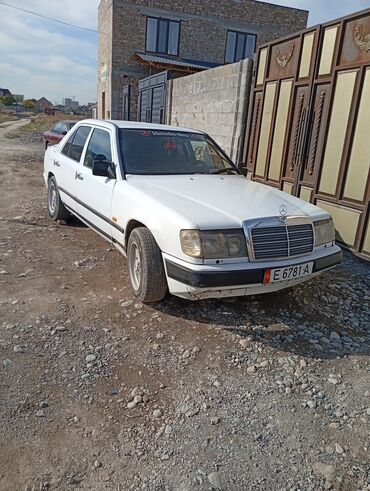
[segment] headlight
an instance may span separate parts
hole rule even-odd
[[[325,244],[330,243],[335,241],[335,229],[333,223],[332,218],[331,218],[315,222],[314,221],[315,239],[315,246],[319,246]]]
[[[184,230],[180,232],[180,239],[183,252],[189,256],[197,258],[212,259],[221,259],[241,257],[246,257],[247,253],[246,242],[244,234],[242,230],[210,231],[188,230]]]

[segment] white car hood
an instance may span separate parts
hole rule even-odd
[[[230,175],[219,176],[215,175],[167,176],[147,176],[129,175],[127,179],[129,185],[151,198],[188,219],[201,229],[228,228],[241,227],[245,220],[258,218],[280,216],[280,206],[286,204],[288,211],[288,216],[308,216],[315,220],[327,217],[327,213],[313,205],[271,187],[248,180],[242,176]]]

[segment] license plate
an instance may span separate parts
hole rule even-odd
[[[264,284],[268,284],[272,283],[292,280],[297,279],[308,276],[312,274],[313,270],[314,262],[308,263],[276,269],[270,269],[265,271],[264,280]]]

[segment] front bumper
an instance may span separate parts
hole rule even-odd
[[[165,264],[169,286],[171,293],[187,298],[204,298],[245,295],[277,291],[311,279],[324,271],[332,268],[341,262],[343,255],[341,250],[338,246],[334,246],[329,249],[322,249],[308,256],[289,260],[264,263],[249,263],[226,265],[212,268],[202,265],[191,265],[187,263],[179,262],[169,256],[164,256]],[[266,270],[272,268],[281,268],[303,264],[309,262],[314,262],[313,273],[309,276],[300,279],[265,285],[263,281]]]

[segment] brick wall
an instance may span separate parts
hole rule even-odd
[[[133,55],[138,51],[145,51],[146,27],[147,16],[170,18],[181,22],[180,35],[180,57],[223,64],[225,54],[227,29],[257,34],[258,43],[264,43],[271,40],[305,28],[307,24],[308,12],[251,0],[158,0],[102,0],[99,10],[99,32],[98,69],[98,97],[99,115],[101,115],[101,92],[105,89],[107,101],[107,111],[111,111],[111,116],[120,119],[122,114],[122,87],[129,80],[132,85],[132,94],[137,90],[137,83],[140,79],[163,70],[159,70],[142,65]],[[107,76],[106,83],[101,83],[101,68],[105,63],[107,67]],[[131,113],[136,115],[137,103],[136,98],[132,97]]]
[[[201,130],[210,134],[214,139],[235,162],[240,161],[239,149],[241,140],[245,135],[245,125],[251,87],[252,68],[253,64],[252,60],[244,60],[235,64],[227,65],[170,81],[168,86],[167,97],[167,123],[179,126],[183,126]]]
[[[107,118],[107,111],[111,111],[112,83],[112,55],[113,41],[112,37],[113,17],[113,7],[112,0],[101,0],[98,19],[100,35],[98,39],[98,57],[97,92],[98,96],[97,105],[97,110],[98,118],[103,119]],[[103,115],[102,100],[102,94],[105,93],[106,107],[106,113]]]

